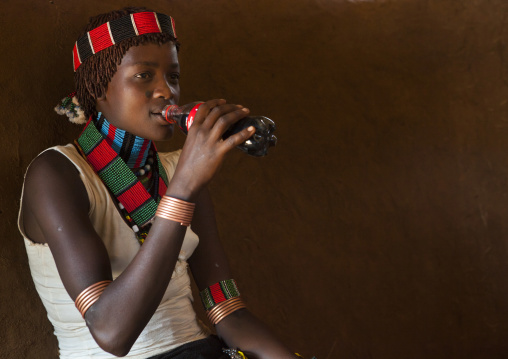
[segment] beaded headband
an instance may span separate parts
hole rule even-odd
[[[88,58],[100,51],[116,44],[126,39],[145,34],[154,33],[167,33],[176,39],[175,27],[173,18],[164,14],[153,12],[141,12],[132,14],[107,22],[88,32],[83,36],[77,40],[73,49],[73,56],[74,72]]]

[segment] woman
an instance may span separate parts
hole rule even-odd
[[[227,104],[225,100],[211,100],[200,106],[182,150],[171,153],[157,153],[152,141],[169,141],[175,128],[161,117],[163,106],[179,103],[179,79],[178,44],[172,18],[141,8],[126,8],[92,18],[75,44],[73,55],[77,94],[64,100],[59,110],[66,112],[76,122],[88,121],[82,134],[74,144],[53,147],[40,154],[31,164],[26,174],[18,227],[24,237],[33,278],[58,338],[61,358],[109,358],[115,356],[134,358],[223,358],[243,356],[234,350],[222,351],[225,347],[241,349],[248,358],[288,358],[296,356],[280,342],[244,307],[218,236],[212,205],[206,186],[220,166],[226,153],[251,136],[255,130],[248,128],[224,141],[220,137],[229,126],[249,113],[243,106]],[[219,337],[209,335],[197,321],[192,306],[187,263],[200,290],[202,299]]]

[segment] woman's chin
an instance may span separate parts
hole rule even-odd
[[[159,130],[156,135],[153,136],[152,140],[155,141],[166,141],[170,140],[173,136],[174,132],[174,125],[172,125],[168,124],[168,125],[161,126],[160,132]]]

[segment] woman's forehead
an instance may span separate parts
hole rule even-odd
[[[122,58],[121,66],[145,65],[160,66],[164,65],[174,67],[178,66],[178,53],[175,44],[172,42],[168,42],[160,45],[150,43],[130,47]]]

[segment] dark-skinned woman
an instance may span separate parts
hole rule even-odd
[[[246,309],[218,236],[214,212],[207,187],[228,152],[253,134],[254,128],[248,128],[224,141],[220,138],[227,128],[250,112],[245,107],[228,103],[221,99],[207,101],[200,106],[182,149],[171,153],[158,153],[153,141],[170,141],[175,127],[163,119],[161,112],[166,105],[177,104],[180,96],[178,51],[179,46],[172,17],[142,8],[127,8],[92,17],[74,45],[73,57],[76,92],[63,100],[56,111],[67,114],[72,121],[86,125],[75,143],[50,148],[39,155],[31,164],[26,173],[18,226],[24,238],[34,282],[58,338],[60,358],[111,358],[117,356],[132,358],[292,358],[297,357]],[[188,265],[218,336],[212,335],[197,319],[193,309]]]

